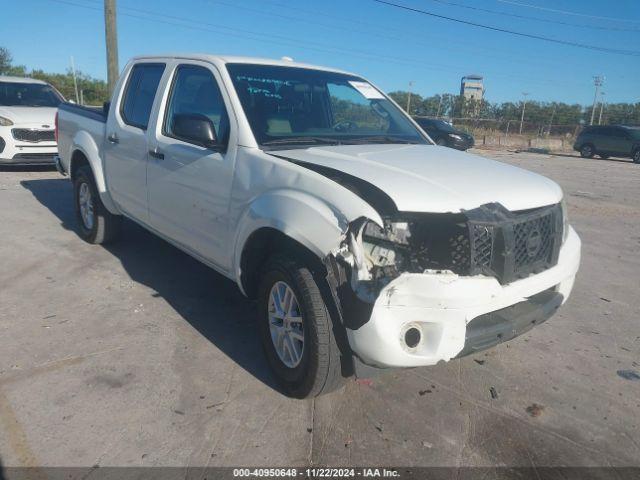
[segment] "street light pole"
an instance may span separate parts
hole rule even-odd
[[[521,118],[519,132],[519,134],[522,134],[523,124],[524,117],[526,105],[526,97],[530,94],[526,92],[523,92],[522,94],[524,98],[523,100],[523,104]]]
[[[603,112],[604,106],[604,98],[605,92],[601,92],[600,110],[598,122],[598,125],[601,125],[602,121]]]
[[[597,103],[599,88],[603,85],[604,79],[605,78],[599,75],[593,77],[594,79],[595,91],[594,98],[591,115],[590,124],[591,125],[593,125],[594,121],[595,111]]]
[[[410,115],[410,111],[411,95],[411,88],[413,84],[413,81],[410,81],[409,84],[409,89],[408,93],[407,106],[406,110],[409,115]]]

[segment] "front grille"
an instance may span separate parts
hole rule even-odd
[[[482,273],[495,276],[504,284],[550,268],[557,263],[562,233],[562,214],[560,206],[556,205],[522,212],[510,212],[498,205],[493,204],[468,212],[471,252],[470,274]]]
[[[494,236],[494,226],[478,224],[473,224],[471,227],[471,235],[474,245],[473,262],[476,266],[489,268],[491,264],[493,250]]]
[[[436,214],[404,213],[397,219],[408,223],[410,234],[401,241],[390,242],[396,252],[396,266],[399,271],[419,273],[429,270],[449,270],[460,275],[484,275],[496,277],[502,285],[552,267],[557,263],[562,237],[562,212],[560,204],[526,211],[510,212],[498,203],[486,205],[460,213]],[[379,231],[376,236],[367,230],[362,234],[365,241],[379,244],[385,233],[372,224]]]
[[[515,258],[515,269],[518,271],[533,263],[541,261],[548,261],[553,251],[553,217],[551,212],[544,216],[527,221],[514,224],[515,250],[514,254]],[[527,247],[531,244],[532,248]]]
[[[33,143],[46,142],[51,142],[55,141],[54,130],[17,129],[12,129],[12,134],[15,139],[21,141]]]

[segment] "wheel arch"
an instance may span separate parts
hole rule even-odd
[[[234,249],[233,266],[237,283],[245,295],[250,297],[254,296],[258,274],[263,263],[272,253],[292,251],[303,256],[310,265],[322,266],[324,257],[340,245],[348,225],[347,220],[330,208],[325,202],[302,192],[284,189],[270,192],[253,201],[246,210],[240,221]]]
[[[90,167],[101,199],[107,210],[111,213],[116,214],[120,213],[117,207],[112,200],[107,189],[99,150],[92,136],[87,131],[78,131],[73,139],[73,144],[69,167],[69,174],[72,181],[75,181],[75,175],[80,167],[87,165]]]

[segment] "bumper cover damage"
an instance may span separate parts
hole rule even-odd
[[[557,248],[548,249],[552,266],[543,265],[543,260],[517,279],[505,284],[495,275],[471,271],[460,274],[447,269],[424,269],[419,272],[402,271],[398,268],[399,260],[386,252],[375,251],[367,241],[365,231],[366,221],[361,219],[352,223],[341,247],[325,259],[328,275],[351,348],[358,359],[367,365],[383,368],[431,365],[476,352],[513,338],[551,317],[570,294],[580,260],[580,238],[570,227],[564,243],[556,236]],[[414,255],[426,255],[426,251],[413,251]]]

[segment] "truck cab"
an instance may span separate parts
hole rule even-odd
[[[91,109],[65,104],[60,107],[57,121],[60,153],[59,170],[72,178],[80,236],[94,244],[116,240],[123,216],[133,220],[234,281],[246,296],[258,301],[258,327],[267,360],[285,392],[296,397],[314,396],[337,388],[345,377],[374,369],[432,365],[481,350],[511,338],[550,318],[569,296],[580,261],[580,239],[568,223],[561,187],[544,177],[498,162],[437,146],[391,99],[369,82],[356,74],[289,61],[202,55],[136,57],[125,68],[107,109]]]

